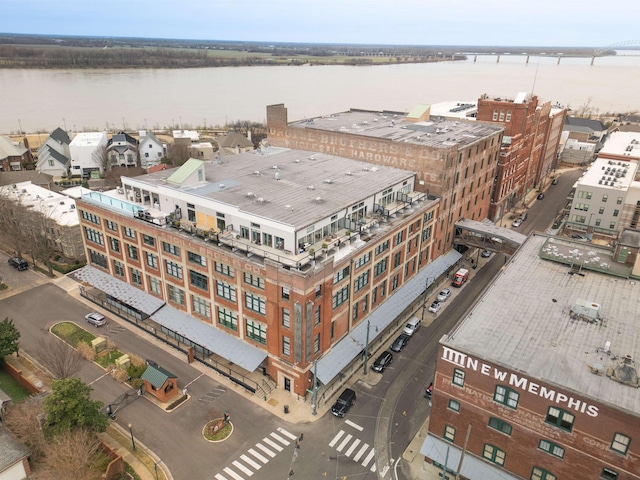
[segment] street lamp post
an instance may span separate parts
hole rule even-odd
[[[132,424],[130,423],[129,422],[128,427],[130,432],[132,444],[133,449],[134,453],[136,451],[136,447],[133,433],[132,428]]]
[[[157,462],[154,462],[154,467],[156,480],[158,480],[158,466]]]

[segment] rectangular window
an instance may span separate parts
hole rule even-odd
[[[321,296],[322,292],[322,285],[317,285],[315,288],[315,298],[319,298]]]
[[[282,352],[283,356],[290,356],[291,352],[290,343],[290,338],[283,335],[282,340]]]
[[[367,270],[367,271],[360,275],[355,279],[354,286],[354,293],[365,287],[369,282],[369,270]]]
[[[163,250],[167,253],[177,256],[181,255],[180,254],[180,248],[176,246],[166,242],[163,242]]]
[[[260,297],[249,292],[245,292],[245,307],[254,312],[262,314],[266,314],[266,303],[264,298]]]
[[[488,426],[505,434],[510,436],[512,431],[511,425],[507,423],[500,419],[493,417],[491,417],[488,422]]]
[[[231,278],[235,278],[235,273],[233,267],[223,264],[219,262],[214,262],[215,271]]]
[[[211,307],[209,301],[201,297],[196,295],[192,295],[192,307],[194,312],[204,317],[210,318],[211,314]]]
[[[165,260],[165,264],[166,272],[167,274],[176,278],[181,279],[183,278],[182,266],[174,262],[167,260]]]
[[[619,215],[619,210],[617,209],[615,209],[613,213],[613,216],[616,217]]]
[[[320,350],[320,341],[321,337],[319,332],[318,334],[316,334],[314,341],[314,353],[318,353]]]
[[[266,326],[261,323],[251,319],[246,319],[245,322],[246,330],[246,334],[247,338],[251,339],[261,344],[266,345]]]
[[[107,260],[106,256],[98,252],[92,251],[94,250],[89,249],[90,257],[92,263],[106,269],[108,266]]]
[[[136,238],[135,232],[132,228],[128,227],[123,227],[124,236],[129,238],[134,239]]]
[[[92,213],[87,212],[83,210],[82,213],[82,218],[86,220],[97,225],[100,225],[100,217]]]
[[[509,407],[515,409],[517,408],[519,399],[519,393],[507,387],[501,385],[497,385],[494,392],[494,401],[501,404]]]
[[[85,233],[87,240],[100,245],[104,245],[103,239],[103,235],[102,233],[98,231],[88,227],[84,227],[85,229]]]
[[[333,282],[334,284],[338,283],[343,280],[343,279],[349,275],[349,268],[348,266],[334,274],[334,278]]]
[[[604,214],[605,210],[605,208],[604,207],[600,207],[599,210],[599,214]]]
[[[314,322],[315,326],[319,325],[321,322],[321,305],[318,305],[315,310],[314,317]]]
[[[282,324],[283,328],[290,328],[290,313],[289,309],[285,308],[282,308]]]
[[[375,254],[378,255],[382,253],[387,250],[388,250],[390,242],[388,241],[390,240],[386,240],[386,241],[376,246],[375,250]]]
[[[154,277],[148,276],[149,284],[149,290],[153,293],[157,295],[161,294],[160,293],[161,284],[160,280]]]
[[[623,197],[618,197],[616,202],[618,205],[622,204],[623,200]]]
[[[113,262],[115,275],[122,277],[125,275],[124,266],[120,261],[114,260]]]
[[[216,282],[216,291],[217,295],[221,297],[231,301],[235,303],[236,301],[236,288],[230,285],[225,282],[217,281]]]
[[[600,475],[600,478],[604,480],[617,480],[618,478],[618,473],[615,471],[611,469],[604,467]]]
[[[189,269],[190,282],[192,286],[199,288],[203,290],[208,290],[208,277],[198,272]]]
[[[545,421],[562,429],[570,432],[572,429],[575,417],[575,416],[568,412],[562,409],[555,407],[549,407],[548,412]]]
[[[147,266],[157,269],[158,267],[158,258],[156,255],[149,252],[145,252]]]
[[[140,271],[134,268],[131,268],[131,280],[132,284],[139,286],[142,286],[142,276]]]
[[[395,239],[395,244],[396,246],[402,243],[404,238],[404,230],[397,233]]]
[[[219,306],[218,309],[218,323],[229,329],[236,331],[238,330],[237,317],[235,312]]]
[[[244,273],[244,279],[245,283],[246,283],[262,290],[264,290],[265,286],[264,279],[261,277],[245,272]]]
[[[460,411],[460,404],[458,401],[451,399],[450,399],[448,403],[448,408],[453,411],[458,412]]]
[[[283,287],[282,286],[281,293],[283,295],[281,295],[283,299],[288,300],[290,299],[290,292],[289,288]]]
[[[333,296],[332,303],[332,305],[334,309],[341,305],[348,300],[349,296],[349,290],[348,286],[346,286],[336,292]]]
[[[109,241],[110,245],[112,251],[119,253],[120,251],[120,241],[117,239],[113,237],[109,237]]]
[[[168,285],[168,289],[169,299],[174,303],[183,306],[185,301],[184,294],[183,290],[180,289],[172,285]]]
[[[137,247],[133,246],[134,245],[127,244],[127,248],[128,256],[130,259],[138,261],[137,260],[139,259],[138,255],[138,251]]]
[[[537,467],[533,467],[532,470],[531,477],[530,475],[530,480],[557,480],[557,477],[549,472],[541,468]]]
[[[564,448],[552,442],[547,440],[541,439],[538,446],[539,449],[559,458],[563,458],[565,453]]]
[[[188,253],[187,257],[189,262],[205,267],[207,266],[206,258],[201,256],[201,255],[191,252],[186,252]]]
[[[505,452],[490,444],[485,444],[483,450],[482,457],[498,465],[503,466],[505,461],[506,456]]]
[[[602,202],[605,202],[605,204],[608,200],[608,195],[606,194],[605,193],[602,197]]]
[[[465,373],[463,370],[455,368],[453,373],[452,384],[461,387],[465,386],[464,385],[465,377]]]
[[[444,432],[443,436],[445,440],[452,442],[454,442],[455,436],[455,429],[453,426],[449,425],[445,425]]]
[[[399,284],[399,273],[392,278],[392,280],[391,291],[395,291]]]
[[[395,269],[396,268],[400,265],[401,261],[401,252],[397,252],[394,256],[393,268]]]
[[[155,246],[155,240],[153,237],[143,234],[143,243],[146,245],[153,247]]]
[[[106,220],[105,222],[106,226],[107,229],[113,231],[117,231],[117,227],[118,227],[116,223],[110,220]]]
[[[617,432],[614,437],[610,448],[615,451],[624,455],[627,453],[631,438]]]
[[[370,260],[370,256],[371,256],[370,252],[369,252],[357,259],[355,263],[355,268],[357,269],[368,263]]]

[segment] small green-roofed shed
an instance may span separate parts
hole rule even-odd
[[[177,384],[177,376],[165,369],[159,366],[149,365],[141,377],[144,383],[145,391],[153,395],[161,401],[165,402],[173,396],[178,393]]]
[[[202,161],[194,158],[190,158],[170,176],[167,180],[169,182],[180,185],[187,185],[201,182],[205,180],[204,173],[204,166]]]

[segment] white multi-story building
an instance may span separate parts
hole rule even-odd
[[[598,157],[614,160],[622,160],[627,161],[631,160],[636,161],[640,161],[640,132],[612,132],[609,136],[603,147],[598,153]]]
[[[90,177],[91,172],[97,170],[103,173],[106,161],[105,154],[106,156],[107,137],[106,132],[80,132],[74,137],[69,146],[71,157],[71,175],[81,175],[86,178]]]
[[[139,134],[140,142],[138,148],[139,149],[140,163],[143,168],[151,167],[159,164],[164,156],[167,154],[166,147],[152,132],[140,131]]]

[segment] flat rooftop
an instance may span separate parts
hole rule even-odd
[[[542,251],[565,246],[573,251],[580,250],[588,260],[598,256],[598,265],[604,268],[611,262],[604,252],[584,243],[537,234],[529,238],[511,259],[464,319],[441,341],[445,345],[530,376],[636,414],[640,414],[640,399],[637,389],[614,381],[605,375],[592,373],[592,368],[602,372],[619,365],[622,359],[628,355],[635,359],[640,358],[640,282],[618,277],[611,274],[585,270],[571,275],[571,265],[541,258]],[[602,321],[592,322],[570,316],[570,310],[580,300],[599,305]]]
[[[635,178],[636,171],[638,167],[636,162],[611,160],[601,158],[597,158],[590,166],[578,182],[579,185],[590,186],[596,186],[600,188],[608,188],[614,190],[627,190]]]
[[[307,128],[389,140],[395,142],[411,143],[426,146],[432,148],[449,148],[457,144],[461,148],[470,145],[496,133],[504,130],[502,126],[482,124],[473,121],[455,120],[441,120],[435,119],[433,113],[431,120],[419,122],[410,122],[405,119],[405,114],[400,112],[353,110],[289,123],[297,128]]]
[[[79,146],[94,146],[98,145],[103,138],[106,140],[106,132],[79,132],[72,140],[70,145]]]
[[[256,151],[251,151],[225,158],[222,162],[215,160],[205,161],[205,181],[194,185],[179,185],[166,181],[177,169],[169,169],[133,178],[132,182],[160,186],[180,192],[212,200],[236,207],[242,212],[297,227],[311,224],[382,191],[389,186],[414,178],[415,172],[367,163],[326,154],[272,147]]]
[[[626,156],[630,157],[630,160],[638,160],[640,157],[640,132],[613,132],[608,137],[599,153],[600,157],[608,155]]]
[[[42,214],[45,219],[53,221],[62,226],[74,226],[79,225],[79,220],[74,199],[66,195],[60,194],[39,186],[35,185],[29,181],[15,184],[15,189],[13,184],[0,187],[0,196],[6,195],[7,198],[19,203],[25,207]]]

